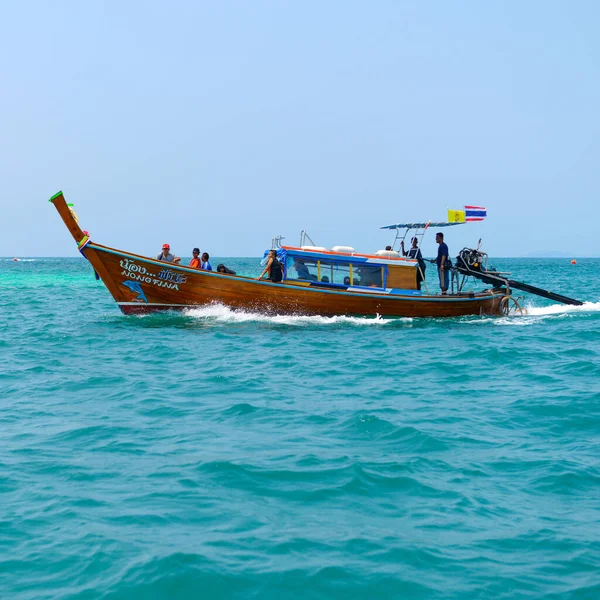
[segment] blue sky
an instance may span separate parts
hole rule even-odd
[[[577,256],[599,255],[600,111],[600,5],[596,2],[409,2],[380,0],[376,2],[329,1],[275,2],[5,2],[0,9],[1,129],[0,256],[76,256],[76,247],[47,199],[61,188],[95,241],[135,252],[155,254],[166,240],[178,254],[185,255],[196,245],[217,256],[259,256],[277,233],[295,245],[303,228],[321,245],[351,245],[362,251],[378,250],[391,240],[378,226],[405,220],[444,220],[447,210],[471,203],[488,207],[488,221],[455,229],[447,234],[451,251],[484,239],[484,247],[495,256],[522,256],[535,251],[562,250]],[[424,246],[425,254],[434,253],[433,235]]]

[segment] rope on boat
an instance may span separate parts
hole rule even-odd
[[[500,311],[503,316],[508,316],[511,314],[517,314],[522,315],[524,314],[523,309],[520,304],[517,298],[510,295],[506,295],[501,298],[499,307]]]
[[[92,241],[90,238],[90,234],[86,231],[83,232],[83,238],[82,236],[81,241],[77,242],[77,248],[80,252]]]

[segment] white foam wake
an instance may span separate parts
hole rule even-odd
[[[4,259],[0,259],[3,262],[34,262],[38,259],[30,258],[17,258],[15,261],[15,258],[2,258]]]
[[[341,316],[334,316],[330,317],[320,316],[267,315],[259,313],[238,310],[234,310],[222,305],[214,304],[199,308],[186,310],[185,314],[193,318],[224,323],[244,323],[251,322],[266,323],[296,326],[317,326],[338,325],[342,324],[358,326],[381,326],[393,322],[404,321],[409,322],[413,320],[409,318],[389,320],[379,316],[372,318]]]
[[[587,302],[580,306],[575,306],[558,304],[541,307],[525,305],[523,314],[515,313],[505,317],[486,317],[481,320],[476,320],[470,322],[474,324],[477,324],[490,322],[498,326],[529,326],[546,320],[555,317],[566,317],[573,314],[584,314],[600,312],[600,302]]]
[[[584,302],[582,306],[577,306],[558,304],[543,307],[525,306],[525,314],[528,316],[546,316],[573,313],[579,313],[600,312],[600,302]]]

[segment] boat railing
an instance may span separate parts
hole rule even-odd
[[[299,246],[300,248],[310,244],[306,244],[307,240],[309,241],[311,246],[317,246],[313,240],[311,238],[306,230],[302,230],[300,236],[300,242]]]
[[[286,238],[285,237],[281,235],[279,235],[272,238],[272,242],[271,249],[278,249],[282,248],[281,241]]]

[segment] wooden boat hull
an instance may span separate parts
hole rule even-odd
[[[395,296],[366,292],[349,292],[318,288],[288,283],[279,283],[182,267],[90,243],[83,252],[98,273],[124,314],[140,314],[165,310],[182,310],[216,303],[243,310],[275,314],[316,315],[349,315],[399,317],[448,317],[478,314],[498,314],[501,295],[489,293],[466,296]]]
[[[182,310],[213,304],[221,304],[235,309],[272,314],[315,315],[331,316],[346,315],[397,317],[454,317],[468,315],[499,314],[503,293],[485,292],[468,295],[395,295],[374,291],[351,291],[321,288],[297,282],[274,283],[247,277],[203,271],[160,261],[92,243],[81,230],[60,193],[52,200],[79,246],[82,253],[89,261],[124,314],[142,314],[167,310]]]

